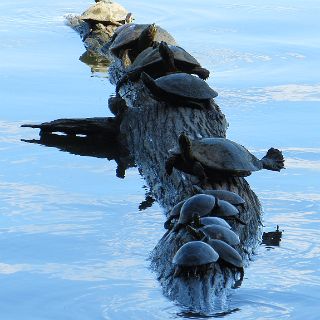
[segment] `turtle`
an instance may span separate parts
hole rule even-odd
[[[231,227],[228,222],[223,219],[219,217],[215,217],[209,216],[208,217],[204,217],[200,218],[200,225],[207,226],[212,224],[221,226],[225,227],[229,229],[231,229]]]
[[[200,195],[195,195],[186,200],[181,207],[178,222],[173,231],[178,231],[181,227],[190,223],[195,219],[199,217],[205,216],[210,214],[215,205],[216,201],[215,197],[209,195],[199,194]]]
[[[210,190],[205,190],[196,185],[193,185],[193,190],[195,194],[205,194],[212,195],[216,197],[221,200],[224,200],[230,203],[235,206],[242,206],[245,204],[245,200],[242,197],[235,193],[227,190],[216,190],[208,189]]]
[[[90,25],[90,29],[94,29],[96,24],[111,25],[116,26],[120,26],[124,24],[132,21],[132,14],[130,13],[123,7],[117,3],[110,1],[96,1],[96,3],[84,12],[78,17],[82,20],[86,21]]]
[[[265,169],[275,171],[279,171],[284,168],[284,159],[281,151],[274,148],[270,148],[265,156],[260,160],[250,153],[246,148],[235,142],[222,137],[215,137],[193,140],[183,133],[179,137],[179,147],[171,151],[171,156],[166,160],[165,168],[168,175],[172,173],[174,167],[187,173],[198,176],[203,186],[208,186],[208,177],[214,181],[218,181],[228,177],[237,176],[243,177],[248,176],[254,171]]]
[[[211,224],[212,225],[208,225],[201,228],[200,229],[208,238],[221,240],[227,243],[232,246],[240,245],[240,241],[239,237],[235,232],[228,228],[222,226]]]
[[[176,253],[173,258],[172,262],[175,266],[174,277],[182,276],[188,276],[191,274],[197,275],[202,274],[210,270],[211,265],[218,260],[219,256],[215,250],[211,246],[204,242],[200,241],[190,241],[181,246]]]
[[[221,217],[234,219],[241,224],[245,224],[239,217],[238,219],[239,212],[236,207],[229,203],[223,200],[220,200],[210,195],[201,194],[197,194],[189,198],[178,203],[173,209],[164,225],[166,229],[170,229],[172,220],[178,218],[178,222],[174,229],[177,232],[182,227],[195,221],[204,216],[217,216]],[[198,224],[202,221],[200,220]]]
[[[127,68],[126,73],[117,83],[116,92],[118,92],[121,86],[127,81],[138,81],[140,78],[141,72],[145,72],[153,78],[157,78],[171,72],[178,72],[180,71],[197,75],[204,80],[208,78],[210,73],[207,69],[201,67],[200,63],[191,55],[181,47],[173,45],[169,45],[163,41],[156,47],[149,47],[144,50],[137,56],[132,65]]]
[[[172,227],[171,223],[173,219],[179,217],[181,208],[185,202],[187,200],[182,200],[174,206],[170,212],[169,216],[165,223],[164,224],[164,228],[167,229],[171,229]]]
[[[241,276],[240,279],[240,283],[243,279],[244,273],[242,257],[240,255],[231,245],[222,240],[218,239],[214,239],[207,236],[202,230],[198,230],[188,225],[187,229],[190,234],[199,241],[202,241],[208,244],[218,253],[219,257],[217,262],[220,266],[224,266],[228,267],[235,268],[239,271]]]
[[[121,58],[126,50],[131,61],[132,63],[136,57],[140,52],[149,47],[153,46],[156,42],[165,41],[171,44],[176,44],[176,43],[172,36],[165,30],[158,26],[154,24],[131,24],[126,27],[121,29],[112,40],[112,44],[110,46],[110,50],[116,57]]]
[[[119,120],[119,124],[120,124],[124,115],[128,109],[127,105],[125,100],[118,95],[114,96],[110,96],[108,100],[108,105],[109,109],[115,117],[116,120]]]
[[[195,76],[182,72],[169,74],[161,77],[155,80],[150,77],[147,73],[143,72],[141,74],[141,79],[143,83],[151,93],[156,100],[167,102],[174,106],[180,107],[181,106],[199,109],[211,109],[211,100],[219,94],[211,88],[205,81]]]
[[[231,246],[225,242],[221,240],[215,239],[209,239],[207,243],[219,254],[219,258],[217,262],[219,265],[224,266],[231,268],[235,268],[236,270],[240,272],[240,277],[239,281],[242,282],[244,275],[243,261],[241,255]]]
[[[129,23],[124,24],[120,26],[115,29],[113,34],[110,40],[110,42],[113,42],[118,35],[124,30],[130,27],[131,27],[132,23],[129,22]],[[108,47],[109,49],[110,44]]]

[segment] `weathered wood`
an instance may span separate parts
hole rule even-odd
[[[164,164],[170,149],[176,146],[179,134],[184,131],[192,138],[219,136],[225,137],[228,124],[223,114],[218,106],[212,101],[210,110],[197,110],[186,107],[178,108],[170,104],[154,100],[150,94],[143,86],[141,82],[133,83],[128,82],[120,88],[120,94],[126,102],[128,108],[123,115],[120,131],[128,146],[153,195],[164,209],[167,214],[175,203],[193,194],[192,185],[198,182],[197,178],[176,170],[169,177],[166,173]],[[201,279],[193,277],[186,279],[177,278],[173,277],[173,271],[172,258],[180,246],[193,238],[182,228],[178,233],[170,231],[165,234],[151,254],[151,262],[166,295],[196,310],[208,312],[215,309],[227,294],[229,289],[234,285],[237,278],[237,272],[228,268],[216,269]],[[261,209],[259,201],[244,178],[228,178],[218,182],[212,182],[213,188],[230,190],[237,193],[245,199],[246,204],[241,210],[241,219],[247,223],[245,226],[233,223],[233,227],[241,240],[241,245],[237,248],[247,264],[260,239],[261,233]],[[99,47],[85,43],[87,48],[114,60],[114,62],[109,69],[110,81],[115,85],[125,71],[121,61],[112,57],[108,49],[109,44],[103,44]],[[69,20],[70,25],[81,34],[85,33],[80,25],[72,25],[76,20]]]

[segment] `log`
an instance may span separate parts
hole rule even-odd
[[[177,145],[178,137],[181,132],[185,132],[192,138],[209,137],[216,136],[225,137],[228,124],[224,115],[218,105],[212,101],[210,110],[200,110],[187,107],[177,107],[168,103],[154,100],[150,94],[140,82],[132,83],[128,82],[120,88],[120,94],[125,101],[128,107],[123,117],[120,127],[121,134],[125,137],[127,145],[151,191],[152,195],[164,209],[167,215],[174,205],[181,200],[193,195],[192,185],[199,182],[195,177],[176,170],[169,177],[165,171],[165,161],[168,157],[168,151]],[[156,274],[166,296],[200,312],[212,312],[212,310],[223,309],[223,303],[231,288],[236,285],[240,275],[236,270],[228,268],[216,269],[201,278],[192,277],[181,279],[173,276],[174,270],[172,263],[172,258],[181,245],[195,239],[183,229],[177,233],[170,231],[166,232],[150,255],[151,265]],[[245,199],[246,203],[240,214],[241,219],[246,222],[245,226],[235,223],[231,224],[241,240],[241,245],[237,248],[247,265],[258,244],[261,236],[261,207],[258,199],[245,179],[234,177],[212,183],[212,188],[229,190],[237,193]],[[103,55],[114,61],[109,69],[110,82],[116,84],[125,71],[122,61],[114,57],[106,49],[110,44],[105,44],[95,52]]]
[[[212,100],[210,109],[206,110],[193,109],[186,106],[178,108],[170,103],[155,101],[140,81],[135,83],[128,82],[121,87],[120,94],[125,101],[128,107],[123,113],[118,127],[121,138],[128,148],[151,191],[152,195],[164,209],[166,216],[176,203],[193,195],[193,185],[199,183],[196,177],[175,170],[171,176],[167,175],[165,169],[165,161],[168,157],[170,149],[177,146],[179,133],[185,132],[192,138],[210,137],[214,136],[225,137],[228,124],[224,115],[218,105]],[[223,268],[218,265],[212,270],[201,277],[190,275],[186,277],[175,277],[172,258],[181,245],[194,238],[183,228],[177,232],[167,231],[150,255],[151,265],[156,274],[166,296],[181,303],[194,311],[209,313],[216,310],[224,310],[226,298],[231,288],[239,285],[239,272],[232,268]],[[232,223],[233,228],[240,238],[241,243],[237,248],[247,265],[259,242],[261,235],[261,219],[262,213],[259,200],[244,178],[236,177],[230,177],[217,181],[211,181],[212,188],[229,190],[237,193],[245,199],[246,203],[240,211],[240,217],[247,225]],[[112,61],[109,71],[110,80],[114,85],[126,71],[122,61],[112,56],[108,49],[110,44],[108,35],[89,33],[87,24],[74,16],[69,16],[67,20],[69,25],[81,35],[85,40],[84,44],[87,50]]]

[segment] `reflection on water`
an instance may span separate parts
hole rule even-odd
[[[225,98],[237,100],[239,105],[243,100],[247,103],[265,103],[269,101],[277,101],[310,102],[320,102],[320,84],[310,85],[286,84],[288,85],[283,85],[270,87],[260,88],[252,88],[245,91],[241,90],[232,91],[224,90],[223,94]]]
[[[64,146],[62,140],[54,146],[72,153],[65,153],[38,145],[23,143],[21,139],[34,140],[37,132],[19,127],[24,122],[41,122],[59,118],[108,116],[107,98],[114,90],[105,79],[92,77],[89,68],[77,60],[84,50],[78,35],[63,25],[63,14],[83,12],[89,3],[84,0],[60,0],[53,2],[23,0],[18,3],[3,1],[0,6],[0,29],[3,35],[0,68],[3,75],[1,82],[0,158],[0,253],[0,315],[1,319],[107,319],[168,319],[202,317],[187,313],[179,306],[164,298],[158,283],[149,269],[148,255],[163,233],[164,215],[156,204],[140,212],[138,207],[145,197],[143,182],[135,168],[128,169],[124,180],[115,178],[116,163],[105,161],[103,152],[94,156],[90,150],[82,157],[73,148]],[[204,0],[200,3],[192,1],[175,1],[147,2],[143,0],[136,3],[125,1],[120,3],[135,13],[137,21],[156,22],[168,29],[212,74],[209,83],[219,91],[218,101],[230,124],[228,137],[248,146],[262,156],[266,146],[273,145],[284,151],[287,169],[276,177],[266,172],[248,178],[251,186],[261,199],[265,213],[264,222],[266,232],[273,232],[278,224],[283,231],[280,246],[262,245],[248,268],[241,288],[233,291],[228,302],[228,312],[215,316],[230,319],[317,319],[320,281],[319,258],[320,199],[319,170],[320,149],[319,122],[319,25],[317,0],[268,2],[245,0],[233,2]]]
[[[80,56],[79,60],[89,66],[91,70],[92,75],[95,76],[103,75],[103,73],[105,77],[107,72],[108,72],[108,68],[110,64],[109,60],[100,56],[98,56],[88,51],[86,51]]]

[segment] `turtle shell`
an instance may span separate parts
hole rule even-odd
[[[231,171],[241,175],[249,175],[253,171],[261,170],[263,167],[262,162],[253,155],[244,147],[237,143],[227,139],[218,137],[213,138],[206,138],[198,140],[191,140],[191,150],[193,157],[206,166],[214,170]]]
[[[210,86],[203,80],[195,76],[185,73],[173,73],[168,75],[161,77],[155,80],[155,84],[161,89],[166,92],[186,99],[197,100],[205,100],[213,98],[217,96],[217,92],[210,88]],[[200,149],[197,146],[196,149]]]
[[[124,21],[128,13],[128,11],[123,7],[117,3],[113,2],[109,1],[111,2],[100,1],[92,6],[83,13],[79,18],[83,20],[91,20],[99,22],[115,22]]]
[[[200,241],[192,241],[185,244],[181,247],[179,249],[174,256],[172,261],[175,265],[182,266],[198,266],[207,264],[215,262],[218,260],[219,256],[215,250],[211,246],[204,242]]]
[[[179,217],[181,208],[185,202],[187,200],[182,200],[174,206],[170,212],[170,213],[167,219],[164,224],[164,228],[167,229],[169,229],[172,220]]]
[[[243,267],[243,263],[242,258],[238,252],[235,249],[225,242],[220,240],[214,239],[209,239],[208,244],[219,254],[219,258],[224,261],[236,267],[242,268]]]
[[[143,67],[147,67],[161,62],[162,60],[160,53],[158,48],[149,47],[140,53],[136,58],[133,63],[127,71],[134,71]],[[182,48],[178,46],[170,45],[168,46],[173,53],[174,59],[184,64],[192,66],[200,66],[199,62],[195,58]]]
[[[219,225],[225,227],[229,229],[231,229],[231,227],[224,219],[217,217],[203,217],[200,219],[200,223],[205,226],[213,224],[215,225]]]
[[[176,218],[174,217],[179,217],[180,213],[180,211],[182,207],[186,200],[183,200],[181,201],[174,206],[171,211],[169,217]]]
[[[110,45],[110,50],[115,54],[120,50],[128,47],[139,38],[144,29],[150,25],[148,24],[137,24],[131,23],[129,26],[122,29],[115,38],[111,46]],[[172,36],[165,30],[157,25],[157,31],[155,35],[154,41],[160,42],[161,41],[165,41],[170,44],[176,44],[176,43]]]
[[[132,23],[127,23],[125,24],[124,24],[116,28],[114,32],[114,38],[117,36],[124,30],[132,25]]]
[[[211,212],[215,205],[216,201],[214,197],[209,195],[199,194],[200,195],[195,195],[186,200],[182,206],[180,212],[180,214],[178,222],[180,224],[186,224],[190,222],[191,222],[195,215],[199,215],[200,217],[208,215]]]
[[[218,200],[213,212],[214,215],[217,216],[226,216],[224,217],[231,216],[237,216],[239,213],[239,211],[235,206],[228,202],[223,200]]]
[[[222,200],[226,201],[234,205],[242,205],[246,202],[245,201],[242,197],[235,193],[227,190],[211,190],[213,189],[204,190],[199,187],[195,185],[193,187],[195,193],[200,193],[212,195],[221,200]]]
[[[212,239],[216,239],[221,240],[227,243],[232,246],[234,246],[240,244],[240,240],[238,235],[236,233],[229,229],[225,227],[217,225],[212,224],[201,228],[200,230],[208,237]]]

